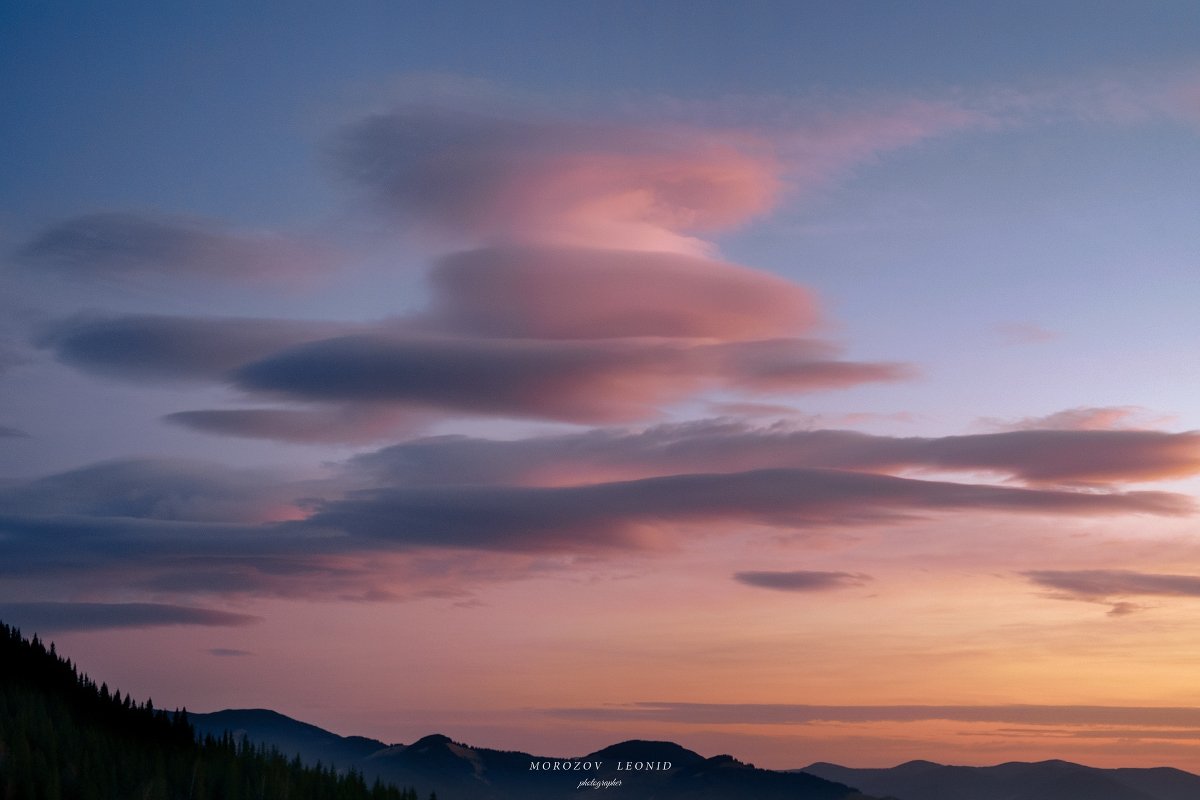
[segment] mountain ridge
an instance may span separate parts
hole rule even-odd
[[[263,709],[228,709],[208,714],[189,713],[189,720],[199,732],[219,736],[228,731],[236,737],[278,748],[282,753],[299,755],[304,760],[356,771],[370,780],[379,779],[399,785],[416,787],[422,797],[435,791],[439,800],[553,800],[578,796],[579,791],[592,788],[622,788],[621,797],[643,800],[726,800],[731,797],[752,800],[874,800],[852,787],[812,775],[759,769],[728,755],[705,757],[674,742],[634,739],[618,742],[577,758],[561,758],[473,747],[440,733],[426,735],[409,744],[387,744],[367,737],[343,737],[275,712],[265,713]]]
[[[795,771],[854,785],[866,793],[893,797],[897,800],[1194,800],[1200,797],[1200,776],[1173,767],[1135,768],[1097,768],[1057,759],[1034,762],[1011,761],[991,766],[966,766],[944,765],[928,761],[911,761],[891,768],[857,769],[819,761]]]
[[[565,758],[473,747],[440,733],[427,734],[410,744],[386,743],[365,737],[343,737],[274,712],[228,709],[219,713],[189,715],[198,730],[211,730],[214,723],[237,723],[241,735],[279,747],[289,729],[293,741],[326,742],[331,748],[305,756],[362,772],[366,776],[418,787],[423,795],[436,790],[439,800],[553,800],[579,794],[581,780],[622,781],[623,796],[659,800],[699,800],[735,798],[743,800],[869,800],[873,798],[897,800],[1195,800],[1200,797],[1200,776],[1171,767],[1103,769],[1054,758],[1036,762],[1013,761],[982,767],[950,765],[919,759],[882,769],[857,769],[820,761],[798,770],[762,770],[727,754],[705,757],[674,742],[631,739],[609,745],[582,756]],[[642,770],[616,770],[618,764],[643,762]],[[575,768],[575,763],[602,762],[603,767]],[[645,769],[645,765],[669,763],[669,770]],[[543,766],[531,770],[531,761]]]

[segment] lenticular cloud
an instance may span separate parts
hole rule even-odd
[[[218,435],[313,443],[378,441],[446,418],[492,416],[576,423],[640,422],[655,419],[671,408],[713,393],[754,396],[836,389],[912,376],[903,364],[844,360],[836,346],[818,338],[823,319],[813,292],[785,278],[721,259],[706,235],[742,223],[776,203],[785,172],[770,141],[743,131],[500,118],[425,109],[374,115],[344,128],[332,143],[330,156],[339,175],[371,196],[375,210],[398,231],[434,231],[446,247],[428,268],[428,304],[420,311],[382,320],[344,321],[89,313],[48,325],[37,342],[64,363],[102,376],[141,383],[201,384],[233,390],[234,407],[180,409],[165,418],[171,424]],[[28,245],[24,256],[68,273],[159,274],[174,270],[219,278],[226,271],[271,271],[307,263],[282,240],[231,234],[216,225],[111,212],[67,220]]]
[[[614,249],[553,247],[525,245],[481,249],[453,254],[438,262],[431,274],[435,318],[450,329],[491,336],[560,339],[584,339],[634,337],[708,338],[734,340],[789,336],[808,331],[819,321],[815,298],[808,290],[780,277],[727,262],[676,253]]]
[[[708,246],[690,234],[731,227],[771,207],[780,188],[779,166],[766,143],[740,133],[527,120],[501,119],[459,112],[404,110],[370,117],[346,128],[332,145],[333,161],[342,175],[365,188],[388,212],[473,242],[533,242],[685,252],[706,251]]]

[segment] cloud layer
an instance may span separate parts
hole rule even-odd
[[[1106,492],[1025,488],[925,480],[837,469],[795,468],[752,469],[718,473],[677,473],[635,479],[548,486],[411,482],[397,476],[377,476],[356,462],[320,482],[290,483],[270,474],[176,461],[130,460],[104,463],[7,486],[0,494],[0,559],[11,577],[61,578],[98,589],[302,596],[396,595],[390,587],[408,569],[396,562],[447,551],[485,555],[611,555],[675,550],[693,539],[743,533],[841,528],[967,512],[1083,517],[1141,514],[1176,517],[1194,511],[1190,497],[1162,492]],[[749,572],[736,579],[757,587],[798,590],[850,585],[866,577],[844,573]]]
[[[992,119],[950,103],[906,102],[866,110],[813,115],[788,132],[501,117],[432,109],[402,109],[351,121],[330,141],[327,155],[336,175],[371,198],[372,211],[392,233],[430,232],[440,250],[428,266],[426,305],[388,319],[314,320],[196,315],[87,313],[48,324],[36,340],[62,364],[106,378],[148,385],[183,382],[229,392],[222,408],[177,408],[165,420],[201,433],[312,444],[388,442],[428,425],[486,416],[580,425],[647,424],[700,402],[768,406],[805,393],[915,378],[916,370],[902,363],[854,360],[828,339],[820,302],[807,286],[721,258],[709,235],[768,212],[788,187],[809,187],[876,154]],[[685,546],[691,538],[871,525],[963,513],[1085,517],[1191,514],[1191,498],[1163,491],[1127,491],[1124,485],[1200,474],[1200,434],[1112,428],[1126,416],[1083,407],[987,435],[903,437],[713,420],[635,428],[603,428],[506,440],[445,436],[409,439],[328,467],[335,477],[319,484],[177,460],[126,459],[11,483],[0,489],[0,557],[14,576],[79,579],[103,590],[387,598],[416,558],[447,553],[483,573],[506,559],[651,553]],[[103,212],[64,220],[37,234],[17,255],[23,266],[75,277],[125,278],[176,274],[207,280],[286,277],[335,266],[323,247],[305,248],[304,238],[234,231],[217,223],[146,214]],[[1165,576],[1031,572],[1028,579],[1068,596],[1123,603],[1126,595],[1185,592]],[[733,574],[746,587],[795,593],[859,586],[870,577],[858,573],[766,570]],[[125,619],[171,615],[124,607]]]
[[[1089,515],[1132,513],[1179,515],[1191,513],[1194,504],[1186,497],[1163,492],[1095,493],[1025,489],[916,480],[880,475],[816,469],[772,469],[720,474],[683,474],[629,481],[563,487],[471,486],[364,490],[320,506],[304,525],[344,530],[355,536],[403,544],[507,550],[569,550],[613,547],[640,548],[657,546],[665,531],[689,525],[728,528],[740,524],[792,528],[858,524],[938,511],[972,510]]]
[[[587,423],[654,419],[670,407],[716,392],[750,396],[838,389],[914,376],[906,365],[843,359],[837,346],[817,337],[823,318],[811,290],[776,275],[718,259],[715,245],[696,236],[734,226],[771,208],[785,180],[775,141],[744,130],[489,116],[423,107],[374,115],[346,125],[331,141],[327,153],[335,172],[370,195],[382,217],[397,230],[432,229],[455,251],[434,259],[429,271],[430,295],[425,309],[384,321],[331,322],[202,316],[84,314],[49,325],[37,340],[61,362],[95,374],[132,381],[190,381],[233,387],[250,406],[176,410],[167,421],[201,432],[298,442],[360,442],[392,435],[403,421],[482,415]],[[62,221],[34,237],[18,254],[23,263],[74,275],[179,272],[203,277],[284,272],[318,257],[278,237],[230,233],[211,223],[128,213],[96,213]],[[893,142],[855,145],[853,158],[928,135],[920,125]]]
[[[25,603],[0,603],[0,617],[8,623],[31,633],[41,633],[185,625],[229,627],[251,625],[261,620],[255,616],[211,609],[152,603],[29,602]]]
[[[942,437],[889,437],[842,430],[807,430],[780,424],[759,426],[724,418],[630,430],[616,428],[512,440],[444,436],[416,439],[356,457],[354,465],[378,477],[408,482],[519,483],[539,484],[639,478],[695,470],[722,472],[767,468],[830,468],[877,472],[918,469],[989,473],[1035,485],[1102,485],[1190,476],[1200,472],[1200,434],[1148,431],[1038,430]]]
[[[169,459],[121,459],[96,464],[0,488],[0,513],[56,516],[63,515],[137,518],[176,521],[241,523],[266,521],[277,518],[287,506],[287,497],[297,489],[262,471],[234,469],[210,463]]]
[[[553,709],[546,711],[549,715],[588,719],[607,719],[637,721],[666,721],[700,725],[723,724],[782,724],[801,725],[822,722],[865,722],[943,720],[970,722],[994,722],[1037,725],[1144,725],[1154,727],[1195,727],[1200,725],[1200,708],[1188,707],[1016,704],[1006,705],[839,705],[643,702],[610,707]]]
[[[902,365],[840,361],[823,344],[797,339],[712,344],[655,340],[562,340],[426,338],[380,335],[360,335],[321,340],[287,349],[235,370],[232,382],[246,391],[310,401],[397,403],[456,411],[581,422],[633,420],[654,416],[656,409],[710,388],[737,388],[753,392],[797,392],[848,387],[861,383],[904,379],[909,373]]]

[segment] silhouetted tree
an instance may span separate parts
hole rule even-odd
[[[56,652],[53,642],[48,649],[36,635],[27,642],[16,628],[0,623],[0,800],[111,800],[115,798],[141,798],[145,800],[417,800],[415,791],[377,783],[369,790],[359,773],[338,774],[334,769],[304,767],[298,758],[289,759],[273,749],[257,747],[246,740],[236,741],[228,732],[219,740],[208,735],[199,743],[183,708],[170,713],[156,709],[150,699],[139,706],[130,695],[97,685]]]

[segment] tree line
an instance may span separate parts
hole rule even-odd
[[[220,738],[209,735],[198,741],[184,708],[169,712],[155,708],[151,699],[141,703],[81,674],[72,662],[58,655],[52,642],[48,647],[35,635],[27,641],[18,629],[0,622],[0,800],[319,800],[419,800],[416,791],[376,782],[370,786],[357,771],[303,765],[298,756],[289,758],[275,749],[234,738],[228,732]]]

